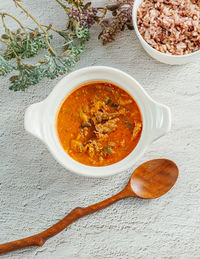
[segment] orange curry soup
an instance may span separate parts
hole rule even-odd
[[[71,158],[83,164],[91,166],[105,166],[113,164],[121,160],[131,153],[136,146],[140,138],[142,129],[142,117],[139,109],[135,101],[128,93],[112,83],[106,82],[91,82],[81,86],[75,90],[65,99],[60,108],[57,115],[57,122],[56,124],[58,137],[63,148]]]

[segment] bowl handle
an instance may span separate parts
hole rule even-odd
[[[43,114],[44,107],[42,106],[44,105],[43,102],[39,102],[41,103],[36,103],[31,105],[27,108],[25,112],[24,123],[25,130],[40,139],[43,140],[42,133]]]
[[[153,102],[151,106],[152,106],[153,121],[152,126],[151,142],[155,141],[156,140],[170,131],[171,127],[171,112],[169,108],[169,107],[166,106],[158,103]]]

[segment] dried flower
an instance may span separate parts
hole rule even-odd
[[[97,19],[97,15],[98,11],[97,8],[78,9],[73,8],[69,8],[68,14],[70,19],[73,20],[79,21],[81,26],[85,24],[87,24],[88,28],[89,28],[94,24],[96,23]]]
[[[103,44],[105,44],[113,41],[118,33],[123,30],[124,30],[125,26],[132,30],[133,29],[132,22],[132,12],[133,0],[127,0],[123,2],[119,0],[112,1],[116,3],[116,5],[108,7],[107,8],[111,10],[113,15],[113,17],[109,18],[105,18],[101,20],[100,24],[102,28],[102,31],[99,36],[102,40]]]
[[[102,32],[99,36],[102,40],[103,44],[105,44],[113,41],[116,35],[117,34],[124,29],[124,27],[127,21],[126,17],[123,17],[123,15],[118,15],[117,17],[105,19],[101,22]]]
[[[134,0],[125,0],[121,6],[120,4],[119,11],[119,12],[125,14],[123,15],[127,17],[127,21],[128,19],[131,23],[132,19],[132,11]],[[113,1],[118,3],[122,3],[122,1],[118,0],[113,0]]]

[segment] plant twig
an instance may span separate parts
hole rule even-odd
[[[12,48],[12,46],[8,43],[5,41],[0,37],[0,41],[5,44],[9,47]],[[13,50],[13,52],[17,60],[20,59],[16,52]]]
[[[60,6],[61,5],[65,10],[66,8],[67,7],[63,4],[61,4],[63,3],[58,0],[56,0],[57,4],[58,2]]]
[[[20,67],[22,64],[22,60],[21,59],[14,50],[10,44],[9,44],[0,37],[0,41],[5,44],[9,47],[12,48],[14,54],[17,62],[17,66],[20,71]],[[2,56],[3,58],[3,55]]]
[[[24,11],[27,15],[29,17],[34,21],[46,36],[46,40],[48,47],[49,50],[51,54],[54,54],[52,55],[57,56],[57,54],[53,49],[50,44],[48,38],[49,34],[48,33],[41,25],[28,11],[20,4],[19,4],[17,0],[14,0],[15,4]]]
[[[17,91],[20,90],[24,90],[31,85],[36,84],[45,77],[53,79],[71,70],[79,59],[81,53],[84,51],[86,42],[89,40],[89,30],[93,24],[98,24],[102,30],[98,38],[101,39],[103,44],[113,41],[118,33],[126,27],[130,30],[132,4],[131,0],[115,0],[116,3],[97,7],[92,6],[91,2],[87,2],[87,0],[57,0],[55,1],[65,10],[67,17],[66,29],[58,30],[51,25],[53,24],[46,25],[39,22],[35,17],[31,15],[27,9],[23,7],[22,0],[13,0],[16,6],[22,10],[38,27],[34,29],[25,26],[16,18],[12,15],[6,12],[0,12],[3,26],[5,30],[5,34],[0,37],[0,41],[8,46],[0,56],[1,68],[0,75],[5,75],[14,69],[18,70],[19,74],[11,77],[10,79],[12,83],[10,89]],[[48,49],[48,55],[44,55],[38,62],[32,65],[23,63],[23,58],[30,58],[37,55],[41,49]],[[64,39],[62,46],[51,47],[50,41],[53,36],[51,31],[56,33]],[[19,25],[19,29],[15,32],[6,26],[5,19],[7,16],[13,19]],[[15,57],[19,67],[14,66],[7,61]],[[62,47],[62,54],[58,55],[56,49]]]
[[[51,24],[49,26],[42,24],[40,24],[41,26],[47,28],[47,30],[51,30],[57,33],[64,32],[63,30],[58,30],[54,28],[53,28]]]
[[[20,21],[18,19],[12,15],[8,13],[4,13],[0,12],[0,14],[2,17],[3,19],[4,16],[8,16],[12,18],[12,19],[16,21],[23,30],[26,35],[27,33],[24,27]],[[6,27],[4,20],[2,20],[2,22],[5,29]]]

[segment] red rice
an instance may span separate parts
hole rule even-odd
[[[147,43],[157,50],[161,52],[170,54],[175,55],[182,55],[191,53],[200,49],[200,9],[198,0],[193,0],[194,4],[189,0],[144,0],[138,9],[137,14],[137,19],[138,29],[140,33]]]

